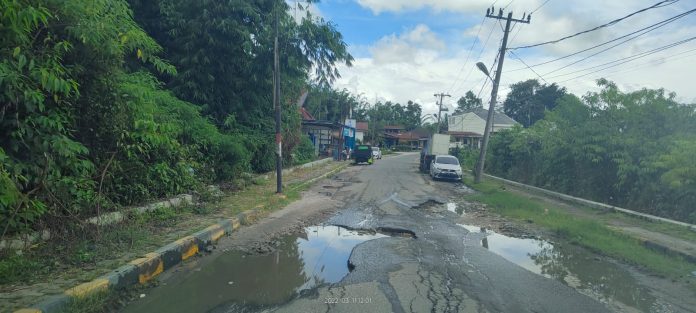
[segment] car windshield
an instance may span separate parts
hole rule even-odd
[[[375,151],[379,151],[379,147],[372,147],[372,150]]]
[[[436,159],[436,163],[441,164],[446,164],[459,165],[458,159],[454,157],[448,156],[445,156],[441,157],[437,157]]]

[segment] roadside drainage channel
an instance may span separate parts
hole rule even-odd
[[[348,260],[354,247],[368,240],[387,237],[394,229],[382,229],[375,231],[353,230],[338,226],[309,226],[297,234],[283,237],[273,242],[274,247],[273,251],[265,254],[254,254],[248,255],[236,250],[226,251],[204,267],[193,269],[152,290],[146,297],[134,301],[121,312],[125,313],[158,312],[219,312],[242,311],[246,312],[267,309],[287,302],[323,284],[337,283],[350,272]]]
[[[644,312],[670,312],[668,303],[654,296],[649,289],[639,284],[636,279],[625,269],[614,263],[604,260],[581,248],[568,244],[553,243],[545,240],[529,238],[519,238],[508,236],[484,229],[477,226],[457,224],[479,238],[483,237],[480,241],[481,246],[498,255],[534,273],[560,282],[572,288],[601,302],[623,310],[628,309],[638,310]]]

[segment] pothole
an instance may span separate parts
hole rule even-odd
[[[348,259],[354,247],[363,242],[388,236],[379,232],[354,230],[336,226],[312,226],[295,235],[283,237],[271,243],[272,252],[262,254],[248,254],[234,250],[226,252],[198,270],[188,273],[183,280],[168,283],[157,288],[143,300],[137,300],[123,311],[128,313],[143,312],[209,312],[211,307],[223,311],[234,306],[265,307],[286,303],[304,291],[326,283],[336,283],[349,273]]]
[[[602,302],[608,302],[621,307],[628,306],[643,311],[653,311],[655,305],[660,305],[661,300],[654,297],[648,289],[638,284],[632,274],[614,263],[598,257],[586,250],[573,245],[552,242],[531,238],[518,238],[497,233],[477,226],[457,224],[472,233],[482,233],[486,235],[480,242],[481,246],[513,263],[518,265],[532,272],[558,281]]]
[[[377,233],[378,233],[386,235],[393,237],[403,237],[416,239],[417,237],[415,233],[413,231],[406,229],[390,227],[377,227],[376,229]]]

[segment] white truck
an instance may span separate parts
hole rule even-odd
[[[444,134],[433,134],[429,138],[420,154],[420,161],[419,168],[421,172],[428,173],[430,169],[430,165],[433,159],[437,155],[448,155],[449,153],[450,135]]]

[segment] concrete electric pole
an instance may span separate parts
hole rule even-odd
[[[501,20],[506,20],[503,39],[499,54],[499,59],[497,64],[497,68],[493,82],[490,104],[488,111],[485,129],[484,130],[483,140],[478,161],[475,170],[475,183],[480,183],[483,172],[487,147],[494,118],[494,111],[497,100],[498,89],[501,77],[504,59],[506,53],[508,36],[510,31],[511,22],[523,23],[527,24],[530,23],[531,14],[527,15],[526,21],[523,14],[523,19],[512,19],[512,12],[508,13],[507,18],[503,17],[503,9],[499,9],[498,15],[494,15],[494,8],[492,8],[487,10],[486,17]]]
[[[443,109],[442,107],[443,103],[443,98],[446,97],[451,97],[451,95],[442,93],[438,94],[434,94],[435,97],[439,97],[438,110],[438,122],[437,133],[440,133],[441,131],[441,113],[444,111],[448,111],[448,109],[447,108]]]

